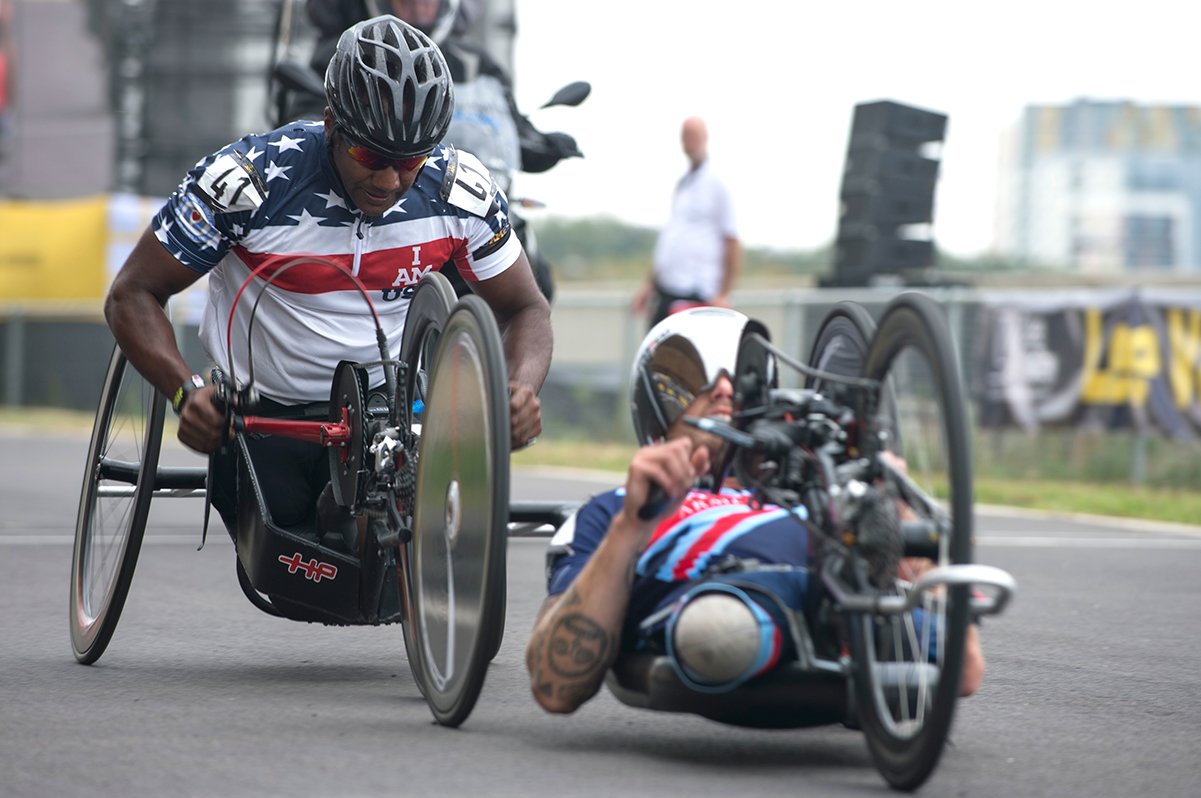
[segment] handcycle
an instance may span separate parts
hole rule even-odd
[[[341,362],[334,372],[326,418],[290,420],[254,416],[253,356],[249,382],[242,386],[215,372],[235,436],[238,488],[236,519],[227,525],[235,543],[238,584],[254,607],[274,616],[331,625],[374,625],[400,623],[411,672],[438,723],[454,727],[468,718],[482,688],[486,669],[502,643],[506,605],[505,560],[509,525],[560,517],[554,502],[509,503],[509,419],[503,348],[492,311],[478,296],[457,297],[447,278],[433,272],[419,283],[410,303],[398,359],[391,357],[376,319],[379,364]],[[110,359],[89,447],[75,531],[70,597],[70,636],[76,658],[87,665],[99,659],[111,640],[127,597],[154,498],[206,498],[203,535],[207,533],[214,458],[207,468],[159,466],[166,401],[129,364],[118,345]],[[351,517],[366,517],[366,533],[353,543],[319,535],[315,529],[280,526],[273,521],[247,448],[248,435],[279,435],[326,446],[334,499]],[[383,366],[385,389],[368,391],[367,366]],[[350,273],[337,266],[356,285],[369,307],[370,299]]]
[[[863,731],[873,762],[890,787],[916,790],[935,770],[948,737],[958,696],[969,623],[1003,611],[1017,587],[1012,577],[1001,569],[973,563],[972,480],[967,420],[952,341],[939,307],[925,295],[904,292],[887,305],[878,326],[864,307],[851,302],[837,303],[821,324],[807,363],[792,358],[755,329],[744,332],[733,377],[736,412],[729,422],[691,417],[686,422],[729,441],[731,471],[760,504],[806,508],[810,554],[806,612],[779,607],[797,647],[797,659],[725,692],[699,690],[684,678],[666,650],[622,654],[606,676],[606,687],[625,705],[655,710],[693,713],[734,726],[792,728],[838,724]],[[740,573],[781,567],[748,562],[722,565],[722,580],[738,586]],[[784,365],[798,373],[803,388],[778,388]]]

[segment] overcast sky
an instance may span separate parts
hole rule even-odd
[[[679,147],[679,124],[689,114],[704,116],[710,125],[712,161],[732,186],[743,240],[747,245],[809,250],[832,240],[837,226],[838,191],[853,108],[857,103],[888,99],[949,115],[936,201],[934,237],[939,246],[956,255],[978,255],[992,246],[997,164],[1001,136],[1029,103],[1068,103],[1078,98],[1201,105],[1201,75],[1195,54],[1201,44],[1186,3],[1151,0],[1119,5],[1069,0],[1022,0],[985,4],[966,0],[811,2],[803,0],[745,3],[704,0],[642,0],[617,4],[517,0],[519,30],[515,67],[518,102],[540,128],[572,132],[587,157],[562,163],[544,176],[519,175],[512,192],[546,201],[549,213],[574,217],[608,214],[639,225],[659,227],[668,213],[671,188],[687,165]],[[578,78],[592,82],[593,94],[580,108],[533,111],[561,85]]]

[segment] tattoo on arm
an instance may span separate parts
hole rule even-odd
[[[547,696],[554,694],[562,701],[577,706],[595,694],[616,652],[616,645],[613,637],[603,625],[579,609],[584,602],[574,588],[569,588],[554,611],[555,616],[549,626],[537,632],[532,646],[529,664],[534,691]]]
[[[579,705],[596,693],[610,662],[613,645],[606,630],[592,618],[580,613],[569,613],[558,619],[549,631],[547,650],[547,666],[551,673],[550,683],[557,683],[559,699],[573,705]]]
[[[555,675],[565,679],[587,678],[599,668],[603,670],[607,665],[612,644],[605,629],[591,618],[580,613],[569,613],[559,619],[549,631],[548,664]]]

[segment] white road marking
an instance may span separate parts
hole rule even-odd
[[[986,546],[1024,548],[1081,548],[1106,549],[1201,549],[1201,538],[1164,538],[1147,536],[1134,538],[1055,536],[1032,536],[1024,535],[1002,536],[976,536],[976,546]]]
[[[0,546],[74,545],[74,535],[50,534],[0,534]],[[149,535],[143,538],[143,545],[190,545],[195,548],[200,545],[201,538],[198,532],[194,534],[166,535]],[[210,533],[206,546],[223,543],[232,543],[227,535],[215,536]]]

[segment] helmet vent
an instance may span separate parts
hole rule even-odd
[[[351,137],[377,151],[397,158],[429,153],[436,147],[449,126],[454,107],[453,86],[443,55],[425,34],[394,17],[382,16],[360,23],[343,34],[328,68],[326,77],[327,101],[335,120]]]

